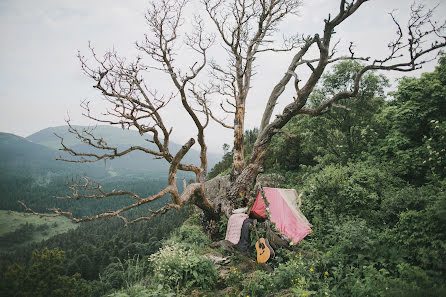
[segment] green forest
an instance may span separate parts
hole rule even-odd
[[[282,177],[280,187],[293,189],[302,194],[302,211],[312,225],[313,232],[298,244],[298,251],[276,250],[276,257],[265,265],[256,265],[254,256],[246,258],[237,252],[229,253],[213,246],[209,237],[202,231],[199,212],[192,205],[180,211],[173,210],[150,221],[124,227],[119,219],[115,218],[80,224],[77,228],[43,241],[23,245],[31,233],[47,228],[52,228],[51,224],[39,226],[26,225],[2,236],[0,265],[1,271],[0,296],[272,296],[446,296],[446,140],[446,56],[442,55],[434,72],[424,74],[419,78],[402,77],[394,92],[388,93],[389,81],[383,74],[370,72],[362,77],[361,88],[357,97],[340,101],[345,108],[332,108],[319,117],[297,116],[284,127],[285,133],[275,135],[264,164],[264,174],[276,174]],[[5,210],[20,210],[16,202],[25,197],[30,205],[40,212],[50,205],[53,196],[66,194],[66,177],[59,176],[46,183],[35,183],[35,178],[22,173],[13,177],[2,171],[0,190],[7,195],[2,198],[1,208]],[[362,66],[359,62],[347,61],[335,65],[313,92],[309,104],[316,106],[325,98],[351,87],[355,76]],[[147,195],[156,192],[165,185],[164,177],[122,178],[118,176],[104,184],[109,190],[123,185],[136,193]],[[62,201],[57,206],[69,209],[81,217],[103,210],[119,207],[122,202],[108,201]],[[232,150],[227,145],[222,159],[208,174],[209,179],[230,173],[232,164]],[[222,269],[203,255],[216,252],[232,259],[223,278],[218,276]],[[245,131],[245,155],[249,155],[259,130]],[[221,219],[220,239],[224,238],[227,220]],[[166,199],[154,202],[149,208],[156,209],[166,203]],[[148,212],[146,207],[136,210],[134,216]]]

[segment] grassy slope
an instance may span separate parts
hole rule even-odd
[[[64,233],[79,226],[71,221],[67,218],[63,217],[42,217],[42,218],[32,215],[27,215],[23,213],[12,211],[0,210],[0,237],[8,233],[13,232],[23,225],[27,223],[36,226],[47,224],[50,225],[48,229],[40,231],[34,233],[31,239],[21,244],[25,245],[33,242],[37,242],[48,239],[53,236],[59,234]],[[13,249],[13,246],[8,247]]]

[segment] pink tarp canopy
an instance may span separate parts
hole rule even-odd
[[[288,189],[270,188],[267,187],[263,188],[265,197],[269,203],[270,220],[276,225],[276,229],[292,240],[296,244],[311,232],[311,225],[300,210],[297,203],[298,195],[294,189]],[[250,211],[256,216],[263,218],[267,218],[265,210],[265,204],[260,192],[259,190],[255,201]]]

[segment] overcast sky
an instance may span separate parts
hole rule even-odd
[[[86,54],[90,40],[99,53],[114,47],[122,56],[134,57],[136,53],[134,46],[134,42],[142,39],[145,29],[144,13],[149,3],[145,0],[0,0],[0,98],[1,102],[0,117],[0,131],[12,133],[25,137],[44,128],[63,125],[68,113],[73,124],[85,125],[90,123],[82,117],[79,102],[84,99],[100,102],[100,97],[92,88],[93,82],[88,80],[81,72],[76,55],[78,50]],[[364,5],[358,12],[338,28],[337,36],[342,39],[344,47],[351,41],[355,41],[357,54],[362,56],[383,57],[396,29],[387,13],[397,8],[396,14],[402,21],[407,18],[410,0],[372,0]],[[291,54],[278,56],[267,54],[256,60],[259,64],[247,105],[246,129],[258,126],[265,103],[272,88],[286,69],[291,58]],[[331,11],[333,16],[338,10],[338,0],[305,0],[300,15],[284,23],[281,28],[284,33],[303,33],[307,34],[322,33],[323,21]],[[189,137],[193,137],[196,133],[189,121],[185,120],[173,101],[166,115],[167,125],[174,127],[172,138],[175,142],[182,143]],[[212,125],[206,135],[210,151],[221,153],[223,143],[232,143],[232,131]],[[167,77],[153,73],[149,76],[151,87],[157,86],[166,89],[170,87]],[[445,17],[446,5],[445,0],[425,1],[429,7],[439,3],[437,15]],[[291,96],[283,96],[279,109],[291,100]],[[431,63],[423,68],[423,72],[432,71],[436,63]],[[198,13],[202,12],[200,6],[196,5],[192,9]],[[392,74],[393,79],[401,74]],[[409,75],[419,76],[420,72]]]

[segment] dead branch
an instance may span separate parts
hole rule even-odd
[[[390,15],[397,28],[397,36],[394,42],[391,42],[388,46],[390,50],[388,56],[382,59],[376,59],[370,64],[364,66],[355,76],[353,90],[340,92],[336,94],[316,108],[311,109],[307,108],[303,108],[297,113],[312,115],[312,116],[319,115],[328,107],[335,106],[334,103],[342,99],[355,97],[359,92],[361,78],[367,71],[374,70],[397,71],[406,72],[418,69],[429,60],[422,59],[428,54],[446,46],[446,36],[441,35],[446,27],[446,22],[434,27],[434,23],[431,19],[433,10],[424,11],[424,6],[420,5],[412,5],[410,18],[408,22],[408,37],[407,42],[401,41],[406,37],[403,33],[401,26],[392,13]],[[438,39],[427,46],[423,46],[426,42],[428,37]],[[391,63],[397,58],[407,59],[403,62]],[[428,29],[424,28],[428,25]],[[405,54],[402,53],[405,49]]]
[[[89,178],[83,176],[84,184],[76,183],[70,186],[73,192],[72,196],[58,197],[62,199],[78,199],[82,198],[93,199],[100,199],[108,197],[129,196],[138,201],[127,205],[117,210],[109,211],[93,216],[85,217],[80,219],[73,216],[72,212],[64,211],[57,208],[51,208],[47,210],[54,212],[54,214],[48,214],[38,213],[27,207],[24,202],[19,202],[27,211],[40,216],[66,216],[71,220],[78,223],[91,221],[102,218],[111,217],[118,217],[127,225],[143,220],[151,220],[157,215],[165,212],[173,208],[179,209],[192,199],[197,199],[198,192],[203,190],[201,183],[195,183],[185,187],[185,188],[180,196],[176,183],[177,175],[177,171],[180,165],[180,161],[187,153],[195,142],[192,137],[177,153],[172,160],[169,171],[168,186],[157,193],[148,197],[143,198],[133,192],[127,191],[119,191],[105,192],[100,184],[95,183],[93,186]],[[152,212],[152,215],[147,217],[141,217],[130,221],[122,214],[129,210],[159,199],[168,194],[171,196],[173,203],[165,205],[157,211]],[[85,191],[89,194],[79,193],[80,189]],[[201,201],[206,198],[199,195]],[[211,204],[205,200],[203,203]]]
[[[83,198],[100,199],[108,197],[117,196],[122,196],[126,195],[131,197],[139,201],[144,200],[140,196],[130,191],[118,191],[114,190],[111,192],[105,192],[102,187],[99,183],[93,182],[87,177],[85,176],[81,178],[85,181],[83,184],[78,183],[74,183],[68,186],[72,191],[72,195],[68,196],[59,196],[55,198],[60,199],[78,199]],[[84,194],[79,192],[79,190],[83,190],[86,192],[94,192],[98,194]]]
[[[334,29],[357,10],[365,1],[358,0],[350,3],[341,0],[339,13],[332,19],[330,15],[325,21],[325,28],[322,38],[317,34],[307,40],[307,42],[295,56],[283,78],[272,91],[261,122],[261,131],[267,127],[277,100],[284,90],[291,77],[295,76],[296,97],[294,102],[287,106],[278,118],[280,122],[289,120],[290,116],[297,114],[319,115],[325,109],[332,106],[336,101],[356,96],[362,75],[368,71],[373,70],[413,71],[428,61],[421,58],[434,51],[446,46],[446,39],[441,33],[445,27],[445,23],[435,26],[431,19],[433,10],[424,11],[423,5],[412,5],[410,18],[408,24],[408,42],[403,42],[405,36],[401,26],[392,13],[390,15],[397,28],[397,35],[395,40],[389,44],[390,53],[387,57],[380,59],[374,59],[370,64],[366,65],[358,73],[355,79],[353,90],[338,93],[315,109],[304,108],[308,97],[324,71],[326,66],[331,63],[348,59],[364,61],[370,61],[371,57],[356,57],[351,43],[349,47],[350,56],[333,57],[335,50],[330,56],[330,43]],[[296,83],[295,69],[304,63],[311,68],[312,73],[303,87],[299,88]],[[313,44],[316,44],[319,50],[319,57],[310,61],[305,61],[303,58]],[[407,62],[392,63],[393,60],[403,57],[402,50],[406,50]],[[423,47],[428,37],[438,39],[429,46]],[[316,67],[312,66],[314,62],[318,63]]]

